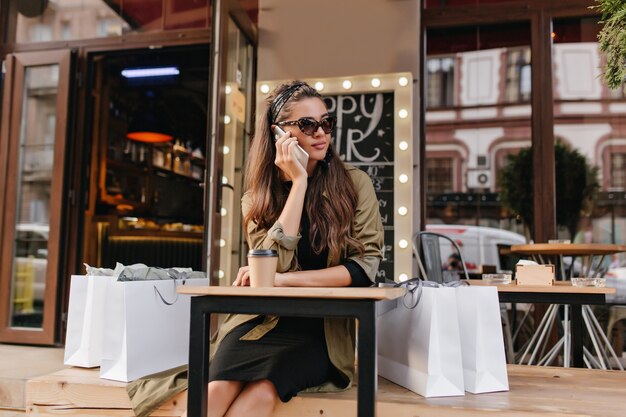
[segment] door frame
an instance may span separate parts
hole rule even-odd
[[[6,150],[3,154],[0,164],[5,169],[1,196],[4,206],[0,212],[3,238],[0,242],[0,251],[3,261],[0,265],[0,293],[5,294],[0,300],[0,341],[39,344],[54,344],[57,310],[57,299],[58,275],[61,255],[60,250],[63,229],[62,224],[64,177],[64,167],[66,160],[66,148],[70,71],[72,52],[66,49],[31,53],[15,53],[7,56],[7,74],[5,82],[9,92],[5,97],[2,116],[2,125],[1,148]],[[23,97],[26,68],[51,64],[59,64],[59,82],[57,88],[54,151],[50,191],[51,195],[48,246],[42,328],[32,328],[10,327],[11,295],[15,254],[15,238],[17,219],[17,209],[16,205],[20,167],[19,160]]]
[[[99,145],[95,140],[98,134],[99,123],[94,115],[97,104],[92,95],[95,79],[95,68],[93,62],[95,58],[109,54],[117,54],[144,49],[148,50],[196,45],[208,45],[207,54],[210,54],[211,39],[208,32],[204,30],[204,36],[199,35],[187,38],[150,37],[132,42],[111,44],[107,42],[103,44],[92,44],[79,48],[78,53],[77,78],[81,81],[75,90],[76,102],[74,106],[76,116],[72,130],[74,137],[71,142],[68,170],[68,193],[72,200],[64,214],[66,225],[65,256],[59,278],[60,284],[59,293],[62,316],[58,323],[59,343],[65,338],[66,325],[69,297],[70,275],[75,274],[83,274],[83,255],[86,216],[90,214],[91,201],[96,199],[98,178],[96,174],[99,162],[93,147]],[[209,55],[209,72],[211,64]]]
[[[209,133],[207,139],[207,147],[210,151],[207,159],[209,168],[206,172],[205,181],[205,223],[207,227],[205,234],[206,271],[211,285],[219,285],[221,223],[222,191],[223,154],[221,150],[223,146],[224,134],[224,117],[226,113],[226,98],[225,87],[227,83],[228,43],[229,43],[228,30],[229,18],[234,22],[253,47],[252,69],[250,83],[251,103],[255,102],[255,91],[257,44],[258,37],[256,28],[252,25],[249,19],[238,0],[213,0],[213,8],[214,24],[212,28],[213,32],[211,46],[213,59],[210,70],[210,102]],[[252,112],[246,116],[250,118]]]

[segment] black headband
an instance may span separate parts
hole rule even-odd
[[[289,100],[295,92],[305,85],[305,83],[297,83],[292,85],[284,90],[275,98],[270,106],[268,114],[269,121],[270,125],[274,124],[280,112],[284,106]]]

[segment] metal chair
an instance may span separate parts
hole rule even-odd
[[[462,268],[465,279],[469,279],[464,256],[460,247],[454,240],[447,236],[442,234],[428,231],[422,231],[413,234],[413,250],[422,279],[436,282],[440,284],[450,280],[444,280],[443,259],[442,261],[439,239],[443,239],[449,241],[454,247],[461,258]],[[422,250],[424,262],[422,263],[420,252],[420,248]],[[458,280],[458,274],[453,274],[454,280]]]

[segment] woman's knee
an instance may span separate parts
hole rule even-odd
[[[260,404],[264,404],[270,406],[274,406],[279,398],[275,387],[273,383],[266,379],[262,380],[251,382],[246,386],[246,389],[253,398],[256,403]]]
[[[208,386],[208,396],[215,396],[218,398],[233,398],[241,391],[242,387],[242,383],[238,381],[232,381],[219,380],[215,381],[211,381]]]

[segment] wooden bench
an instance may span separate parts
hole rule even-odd
[[[623,417],[626,406],[626,372],[581,369],[508,365],[510,391],[476,395],[470,394],[460,397],[424,398],[379,377],[377,410],[380,417],[444,417],[502,416],[580,416]],[[43,417],[63,415],[70,416],[133,416],[123,383],[99,379],[97,369],[70,368],[28,381],[26,391],[26,415]],[[345,392],[299,395],[286,404],[279,404],[273,417],[356,416],[356,388]],[[161,417],[180,416],[186,406],[186,393],[182,393],[166,403],[152,415]]]

